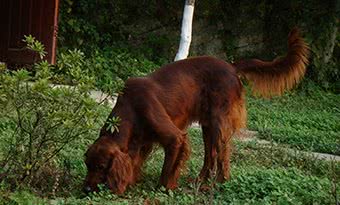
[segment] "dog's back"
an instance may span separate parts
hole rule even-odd
[[[143,78],[132,78],[127,81],[125,89],[123,92],[133,103],[135,107],[139,107],[139,102],[147,100],[147,96],[152,96],[158,100],[163,106],[167,113],[175,124],[181,129],[185,128],[193,121],[199,121],[203,123],[208,119],[212,103],[218,106],[228,106],[228,103],[240,99],[242,94],[242,86],[233,66],[221,60],[211,57],[202,56],[188,59],[172,63],[162,67],[155,72],[148,76]]]

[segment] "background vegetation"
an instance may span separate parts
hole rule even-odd
[[[339,26],[340,4],[337,0],[321,1],[305,1],[301,0],[279,1],[258,0],[254,1],[236,0],[227,1],[221,0],[201,0],[196,2],[193,30],[193,39],[191,49],[191,55],[205,55],[209,54],[222,57],[228,60],[235,60],[247,57],[260,57],[266,59],[272,59],[285,53],[287,35],[292,27],[297,26],[303,30],[306,38],[312,49],[311,63],[308,72],[308,77],[325,88],[339,92],[339,85],[340,73],[339,68],[340,50],[339,40],[340,36]],[[116,50],[120,48],[127,49],[133,58],[143,57],[158,64],[162,64],[173,60],[178,46],[181,19],[184,1],[180,0],[131,1],[119,0],[114,1],[106,0],[91,1],[87,0],[61,0],[59,45],[63,48],[72,48],[76,47],[82,49],[88,57],[100,50]],[[104,54],[104,57],[112,57]],[[72,33],[76,35],[66,35]]]
[[[202,138],[200,129],[190,129],[192,155],[181,180],[179,189],[167,192],[158,185],[163,158],[162,149],[155,149],[145,167],[144,180],[122,196],[113,195],[106,190],[86,196],[81,191],[82,183],[86,173],[83,157],[86,149],[98,136],[98,132],[111,109],[104,102],[98,104],[88,97],[91,89],[99,89],[109,93],[119,92],[125,80],[132,76],[143,76],[172,60],[177,50],[183,5],[183,0],[128,1],[122,0],[60,0],[58,61],[54,66],[40,60],[29,70],[9,71],[0,63],[0,204],[286,204],[335,204],[340,202],[340,163],[333,161],[321,161],[301,151],[314,151],[340,155],[340,81],[339,8],[338,0],[314,1],[293,0],[287,1],[269,0],[244,1],[202,0],[196,1],[193,40],[191,50],[192,55],[214,55],[229,61],[250,57],[270,59],[285,53],[287,35],[292,26],[301,26],[312,50],[311,62],[304,82],[295,90],[277,98],[263,99],[247,96],[248,116],[248,128],[259,132],[258,137],[275,143],[263,146],[255,141],[245,142],[235,139],[232,160],[232,179],[205,192],[199,191],[199,185],[186,180],[196,177],[202,165],[203,155]],[[25,39],[29,48],[44,56],[44,47],[31,37]],[[71,87],[50,86],[50,83],[71,85]]]

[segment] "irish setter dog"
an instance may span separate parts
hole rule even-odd
[[[106,123],[101,130],[99,138],[88,149],[85,160],[88,171],[85,181],[84,190],[88,192],[98,190],[97,184],[105,184],[113,193],[120,194],[126,190],[127,186],[135,184],[141,175],[141,167],[152,150],[154,144],[158,143],[164,148],[165,157],[159,183],[168,189],[176,188],[181,169],[188,158],[190,150],[186,130],[193,121],[198,121],[202,127],[204,143],[204,164],[198,178],[202,180],[208,179],[214,169],[218,182],[222,182],[230,177],[231,138],[233,133],[246,125],[246,113],[243,87],[239,77],[244,78],[249,81],[254,93],[261,96],[281,95],[285,90],[292,88],[304,75],[308,59],[309,48],[300,35],[298,29],[292,29],[288,39],[288,55],[270,62],[253,59],[230,64],[212,57],[196,57],[178,61],[162,67],[155,72],[146,77],[128,79],[125,87],[109,117],[120,117],[119,131],[110,132]]]

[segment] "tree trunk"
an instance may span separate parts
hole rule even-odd
[[[330,32],[329,40],[324,49],[325,53],[324,51],[323,62],[326,63],[330,63],[328,62],[332,59],[334,50],[336,43],[336,39],[338,31],[337,22],[334,22],[333,27]]]
[[[194,10],[194,6],[195,0],[186,0],[184,9],[183,16],[181,32],[181,36],[180,45],[178,51],[176,55],[175,60],[176,61],[187,58],[189,51],[191,41],[192,29],[192,22]]]

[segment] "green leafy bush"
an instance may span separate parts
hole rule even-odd
[[[54,75],[53,79],[55,82],[67,84],[74,84],[73,80],[77,82],[80,77],[87,77],[94,80],[94,85],[98,88],[108,93],[119,92],[123,87],[125,82],[129,77],[144,76],[153,71],[159,66],[156,64],[143,58],[133,56],[127,49],[116,49],[111,47],[107,47],[102,50],[96,50],[86,58],[85,54],[81,51],[76,49],[64,51],[59,54],[57,64],[53,70]]]
[[[89,63],[86,59],[85,54],[81,51],[77,49],[73,49],[75,50],[67,50],[65,53],[61,53],[58,58],[57,63],[57,64],[53,70],[54,72],[53,78],[56,82],[61,81],[62,83],[72,85],[76,83],[81,79],[89,76],[88,72],[89,68]]]
[[[1,70],[0,81],[0,145],[1,149],[0,156],[0,181],[4,181],[12,186],[12,188],[25,184],[30,185],[40,190],[53,190],[52,184],[46,182],[51,182],[51,176],[55,175],[59,164],[56,157],[64,149],[78,139],[93,135],[98,128],[98,120],[102,120],[102,115],[101,108],[94,100],[89,97],[89,92],[93,87],[93,81],[87,76],[80,73],[72,73],[72,71],[79,71],[82,63],[64,60],[61,69],[67,69],[73,77],[73,82],[77,87],[56,87],[50,84],[51,74],[50,66],[46,61],[42,61],[34,65],[33,69],[35,74],[23,69],[16,71]],[[27,37],[28,48],[34,49],[34,45],[41,45],[32,38]],[[43,53],[43,49],[36,52]]]
[[[36,38],[31,35],[25,36],[25,39],[23,41],[27,44],[27,48],[31,50],[36,51],[39,55],[40,59],[44,59],[42,58],[46,56],[45,48],[43,44],[35,39]],[[37,58],[36,60],[38,60]]]

